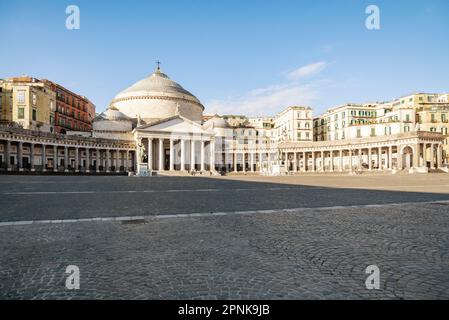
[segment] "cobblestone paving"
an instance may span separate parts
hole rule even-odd
[[[0,227],[0,299],[260,299],[449,299],[449,205],[442,203],[374,207],[368,208],[312,209],[299,212],[175,218],[149,218],[142,223],[111,221],[87,222]],[[78,265],[81,273],[81,290],[70,291],[65,288],[65,269],[67,265]],[[367,290],[365,268],[373,263],[380,268],[381,290]]]

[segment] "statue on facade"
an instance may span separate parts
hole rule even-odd
[[[138,127],[142,125],[142,122],[140,114],[137,114],[137,125]]]
[[[140,159],[139,158],[141,164],[142,163],[146,162],[148,157],[146,149],[144,145],[140,142],[139,141],[138,148]]]

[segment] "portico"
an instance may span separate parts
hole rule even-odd
[[[444,137],[438,133],[428,132],[412,132],[394,135],[362,139],[355,139],[350,142],[346,141],[339,141],[304,143],[284,142],[279,145],[282,155],[282,161],[286,172],[290,173],[301,172],[341,172],[346,171],[353,172],[362,170],[371,171],[383,171],[387,170],[394,171],[406,170],[410,172],[426,172],[430,169],[437,169],[442,167],[442,145]]]
[[[173,117],[138,127],[133,131],[138,145],[137,150],[138,168],[145,164],[149,172],[154,171],[162,172],[167,171],[171,172],[176,171],[208,171],[215,172],[215,157],[214,132],[203,129],[201,125],[195,122],[178,115]]]

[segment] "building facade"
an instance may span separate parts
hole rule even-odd
[[[92,121],[95,116],[95,105],[85,97],[72,92],[61,85],[45,79],[41,81],[54,91],[56,95],[55,124],[55,132],[64,134],[68,131],[73,131],[90,132],[92,129]]]
[[[55,111],[55,121],[61,118],[76,120],[78,124],[62,125],[52,133],[0,126],[0,168],[4,171],[46,171],[82,173],[134,173],[145,176],[155,173],[172,175],[185,174],[189,171],[209,172],[215,174],[219,171],[268,174],[282,174],[312,172],[343,172],[374,171],[424,173],[434,169],[447,170],[447,117],[448,108],[447,95],[422,94],[408,96],[391,102],[375,103],[361,105],[349,104],[330,109],[321,116],[313,118],[312,108],[303,106],[292,106],[272,117],[250,117],[235,115],[203,115],[204,107],[197,98],[161,71],[159,66],[151,75],[117,94],[106,111],[93,118],[91,130],[87,130],[93,106],[86,107],[87,100],[67,98],[67,92],[48,81],[43,82],[45,86],[54,89],[57,104]],[[14,97],[14,93],[2,92],[4,100],[4,94]],[[65,135],[60,134],[63,130],[67,130]]]
[[[24,76],[22,77],[17,77],[4,80],[0,80],[0,124],[14,126],[35,131],[54,132],[55,109],[56,103],[56,95],[52,88],[35,78]]]
[[[321,141],[350,140],[362,138],[392,135],[416,131],[440,132],[444,137],[443,146],[443,156],[446,163],[449,162],[449,137],[448,132],[449,106],[447,94],[432,94],[418,93],[399,98],[389,102],[384,102],[361,105],[349,104],[330,109],[322,115],[314,119],[314,141]]]

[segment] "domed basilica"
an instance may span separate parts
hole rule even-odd
[[[196,97],[161,71],[160,66],[148,77],[137,82],[115,96],[107,110],[96,117],[93,122],[93,136],[99,138],[125,140],[133,140],[136,145],[137,170],[142,176],[152,171],[183,171],[187,170],[214,171],[214,132],[202,124],[204,107]]]

